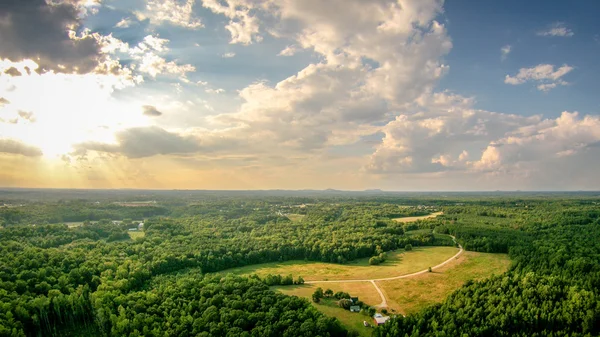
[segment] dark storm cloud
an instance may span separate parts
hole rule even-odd
[[[143,108],[143,115],[147,116],[156,117],[161,116],[162,114],[162,112],[158,111],[156,108],[156,107],[149,105],[144,105]]]
[[[11,139],[0,139],[0,153],[4,153],[17,154],[29,157],[37,157],[42,156],[42,152],[39,148],[29,145],[23,143],[19,141]]]
[[[116,133],[118,145],[95,142],[86,142],[75,145],[75,155],[84,155],[88,150],[109,153],[118,153],[130,158],[140,158],[158,155],[179,154],[186,154],[198,152],[200,148],[198,141],[191,137],[187,137],[174,133],[169,132],[161,128],[154,126],[149,127],[139,127],[127,129]]]
[[[100,53],[100,47],[95,39],[90,36],[73,40],[68,36],[67,27],[79,27],[80,21],[76,7],[73,3],[65,2],[60,2],[49,4],[42,0],[1,0],[0,5],[0,58],[6,58],[14,62],[26,59],[32,59],[40,65],[39,73],[46,71],[87,73],[91,71],[97,66]]]

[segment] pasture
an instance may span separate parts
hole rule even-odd
[[[388,281],[376,281],[388,300],[389,307],[405,315],[415,313],[430,305],[442,302],[446,297],[459,288],[468,280],[479,280],[504,273],[509,269],[510,261],[507,254],[498,254],[471,252],[464,252],[453,261],[435,270],[431,273],[427,273],[408,278]]]
[[[225,270],[220,273],[224,274],[231,273],[237,275],[247,275],[256,274],[263,277],[269,274],[276,275],[287,275],[291,274],[295,277],[302,276],[305,281],[372,279],[391,277],[417,272],[439,264],[456,254],[460,249],[453,247],[417,247],[410,251],[400,250],[389,252],[387,260],[379,265],[369,265],[368,258],[359,259],[345,264],[339,264],[318,262],[297,260],[260,264],[247,266]]]
[[[419,220],[427,219],[429,218],[433,218],[443,214],[443,212],[437,212],[428,215],[422,216],[405,217],[395,218],[392,220],[403,223],[413,222]]]

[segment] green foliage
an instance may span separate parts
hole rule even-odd
[[[351,299],[343,298],[338,301],[338,305],[342,308],[348,311],[353,304],[353,303]]]
[[[406,244],[404,248],[406,251],[412,251],[413,248],[411,244]]]
[[[478,282],[469,281],[443,303],[427,309],[417,315],[397,318],[376,329],[375,336],[422,335],[467,336],[540,336],[544,335],[563,336],[595,336],[600,334],[600,213],[597,208],[582,200],[524,200],[509,203],[504,199],[490,205],[465,205],[458,207],[449,207],[442,219],[436,219],[436,231],[450,233],[456,236],[465,249],[490,252],[508,252],[514,262],[508,273]]]
[[[385,251],[422,245],[454,245],[446,234],[453,234],[465,249],[484,252],[508,252],[514,262],[509,272],[483,281],[469,282],[442,303],[413,316],[399,317],[376,329],[375,336],[433,335],[504,336],[591,336],[600,335],[600,229],[598,199],[590,194],[493,196],[446,194],[442,197],[432,195],[351,197],[334,195],[328,197],[294,196],[260,197],[245,195],[225,196],[217,194],[192,199],[165,191],[135,197],[133,192],[123,192],[116,197],[104,192],[90,192],[93,198],[62,198],[72,192],[56,192],[61,198],[53,198],[43,193],[27,195],[18,201],[4,191],[2,202],[13,206],[0,208],[0,336],[62,336],[79,334],[122,336],[221,336],[227,335],[284,336],[342,336],[347,334],[338,321],[320,315],[307,301],[269,291],[268,285],[303,284],[302,276],[268,275],[262,280],[257,277],[206,276],[207,273],[253,264],[297,259],[341,263],[364,257],[385,260]],[[444,216],[408,224],[396,223],[391,217],[428,214],[431,210],[404,205],[432,205],[444,211]],[[134,241],[127,239],[127,225],[101,219],[145,219],[145,237]],[[348,293],[334,293],[322,290],[313,297],[320,301],[326,294],[340,300],[351,298]],[[293,223],[286,217],[288,213],[305,215],[302,220]],[[76,228],[57,224],[66,221],[85,222]],[[132,204],[123,202],[155,200],[156,204]],[[372,316],[376,309],[370,308],[363,311]]]

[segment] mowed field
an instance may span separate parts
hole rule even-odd
[[[454,291],[459,288],[468,280],[478,280],[501,274],[508,270],[511,263],[507,254],[497,254],[470,252],[465,252],[456,259],[431,273],[427,273],[408,278],[389,281],[378,281],[377,283],[387,298],[389,308],[406,315],[417,312],[430,305],[441,302]]]
[[[443,214],[443,212],[437,212],[428,215],[422,216],[407,217],[395,218],[393,220],[404,223],[411,222],[424,219],[433,218]]]
[[[398,276],[424,270],[441,263],[456,254],[460,249],[453,247],[419,247],[409,251],[399,250],[387,253],[389,258],[382,264],[374,266],[368,264],[368,258],[360,259],[343,265],[339,264],[315,262],[299,260],[253,265],[225,270],[219,273],[225,274],[230,273],[238,275],[245,275],[256,274],[262,277],[269,274],[278,275],[287,275],[291,274],[295,277],[301,276],[307,281],[343,280],[364,279],[374,279]]]

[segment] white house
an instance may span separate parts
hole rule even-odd
[[[376,325],[382,325],[386,323],[390,318],[389,316],[383,316],[382,314],[378,313],[377,312],[374,316],[374,318]]]

